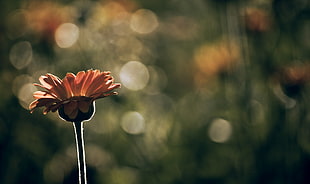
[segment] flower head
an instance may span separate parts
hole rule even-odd
[[[120,87],[121,85],[118,83],[114,83],[114,78],[110,76],[110,72],[106,71],[102,72],[99,70],[90,70],[86,71],[79,71],[76,76],[72,73],[67,73],[65,77],[62,80],[56,76],[52,74],[47,74],[39,78],[40,84],[33,84],[46,90],[38,91],[34,92],[33,96],[36,100],[31,103],[29,107],[31,114],[37,107],[45,107],[43,114],[46,114],[50,111],[54,112],[58,110],[60,117],[68,121],[81,121],[89,119],[93,115],[94,111],[94,101],[97,99],[106,97],[112,95],[116,95],[118,92],[111,92],[112,90]]]
[[[234,67],[238,65],[238,62],[240,58],[240,49],[237,43],[232,40],[228,41],[224,39],[218,41],[214,43],[208,43],[204,44],[196,49],[194,53],[194,60],[198,70],[195,75],[195,81],[198,86],[200,86],[211,81],[215,78],[224,74],[227,74],[233,71]]]
[[[301,94],[301,93],[305,86],[309,84],[310,80],[310,64],[299,64],[301,65],[296,65],[288,66],[281,68],[279,72],[277,74],[277,78],[285,94],[291,97],[295,97]]]
[[[271,18],[267,11],[263,10],[264,9],[252,8],[247,8],[245,11],[245,25],[247,29],[247,30],[251,31],[255,33],[265,32],[269,30],[271,26]]]
[[[26,27],[30,32],[34,32],[34,35],[38,36],[45,41],[49,41],[47,42],[52,43],[54,42],[54,35],[56,30],[62,23],[69,22],[71,21],[70,16],[66,7],[54,1],[31,1],[26,3],[25,3],[23,8],[25,11],[25,19]]]

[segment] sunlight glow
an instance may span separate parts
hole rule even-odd
[[[19,91],[21,88],[22,87],[26,84],[31,83],[36,80],[29,75],[23,74],[22,75],[18,75],[17,78],[16,76],[12,82],[12,91],[14,94],[14,95],[18,96]]]
[[[212,121],[208,131],[208,134],[211,140],[217,143],[223,143],[229,140],[230,137],[232,133],[232,127],[230,123],[226,120],[218,118]]]
[[[37,90],[37,88],[31,83],[26,83],[28,84],[24,84],[20,89],[18,93],[18,97],[20,105],[24,108],[28,110],[28,108],[29,104],[33,101],[33,97],[32,96],[33,92]]]
[[[121,126],[124,131],[130,134],[140,134],[144,132],[145,130],[145,122],[144,118],[140,113],[133,111],[132,111],[124,114],[121,121]]]
[[[145,88],[148,83],[149,79],[149,72],[146,66],[140,62],[136,61],[131,61],[127,63],[121,68],[120,75],[120,79],[122,84],[127,88],[134,91],[140,90],[144,88]]]
[[[65,24],[61,24],[57,29],[55,33],[55,40],[57,44],[60,48],[68,48],[75,44],[79,37],[79,29],[75,24],[69,23],[63,23]]]
[[[29,65],[32,59],[32,48],[31,44],[27,41],[21,41],[12,46],[9,56],[11,63],[16,69],[22,69]]]
[[[137,10],[132,16],[130,22],[130,26],[132,30],[138,33],[143,34],[147,34],[153,32],[158,26],[159,25],[157,17],[155,13],[154,14],[151,10],[143,9],[139,9],[141,10]]]

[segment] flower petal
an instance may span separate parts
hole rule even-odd
[[[71,95],[72,96],[77,96],[77,94],[74,82],[75,81],[75,77],[77,77],[72,73],[67,73],[64,79],[63,80],[64,82],[65,80],[64,85],[66,89],[70,87]]]
[[[108,89],[109,91],[114,89],[122,87],[121,86],[121,84],[119,83],[115,83],[111,85],[108,87]]]
[[[31,102],[29,106],[30,113],[33,113],[34,109],[37,107],[38,101],[39,100],[34,100],[36,101]]]
[[[105,80],[110,79],[112,79],[112,77],[108,75],[106,74],[108,73],[103,72],[94,79],[93,80],[91,84],[87,90],[86,95],[87,96],[91,96],[93,94],[97,93],[96,89],[100,88],[102,92],[103,91],[105,90],[109,87],[106,84]]]
[[[85,76],[86,78],[85,71],[81,71],[79,72],[78,72],[75,78],[74,82],[75,90],[77,94],[76,96],[81,96],[81,92],[82,86],[84,82]]]
[[[61,102],[57,99],[47,98],[40,98],[42,99],[38,99],[32,102],[29,106],[29,107],[31,114],[34,110],[34,109],[45,106],[46,107],[48,108],[53,105],[59,103],[57,102]]]
[[[90,100],[86,101],[79,101],[78,103],[78,107],[81,112],[85,113],[89,111],[89,108],[92,102],[93,101]]]
[[[48,77],[46,76],[40,76],[39,79],[40,82],[44,88],[50,89],[54,86],[52,81],[48,80]]]
[[[71,119],[75,119],[77,117],[78,113],[78,108],[75,108],[77,109],[73,109],[75,110],[71,112],[73,113],[68,114],[68,117]]]
[[[64,77],[62,81],[63,81],[63,85],[66,90],[67,96],[67,98],[69,98],[73,96],[73,94],[72,87],[70,86],[74,86],[73,82],[75,77],[75,75],[71,73],[67,73],[65,77]]]
[[[106,93],[112,91],[112,90],[120,87],[122,85],[118,83],[114,84],[111,82],[108,83],[110,84],[104,84],[95,90],[94,89],[94,94],[102,93]]]
[[[88,89],[91,84],[94,77],[96,73],[96,72],[93,71],[95,70],[88,70],[85,75],[83,83],[81,89],[81,94],[82,96],[86,96],[87,89]]]
[[[55,94],[58,98],[63,99],[67,98],[66,97],[66,91],[62,83],[61,79],[60,79],[56,76],[52,74],[46,74],[45,76],[41,76],[39,79],[39,80],[44,88],[49,90],[51,93]]]
[[[65,104],[64,105],[64,113],[69,116],[71,114],[75,111],[78,110],[78,105],[77,101],[70,101],[69,103]]]
[[[55,99],[55,96],[54,96],[48,92],[44,91],[36,91],[33,93],[33,97],[36,99],[46,98],[50,98]]]
[[[99,93],[92,96],[93,100],[94,100],[107,97],[113,95],[118,95],[118,93],[116,92],[113,92],[109,93]]]

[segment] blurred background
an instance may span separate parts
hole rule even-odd
[[[62,121],[56,113],[42,114],[41,109],[29,114],[28,105],[33,100],[32,93],[38,89],[33,85],[41,74],[52,73],[63,78],[67,72],[76,72],[93,68],[111,71],[116,81],[122,83],[122,88],[117,90],[119,95],[96,101],[96,113],[92,120],[84,124],[85,136],[88,184],[95,184],[257,184],[310,183],[310,115],[309,111],[310,51],[310,17],[309,0],[178,0],[110,0],[86,1],[56,0],[52,1],[12,0],[0,2],[0,165],[0,184],[68,184],[77,183],[77,169],[75,143],[72,124]]]

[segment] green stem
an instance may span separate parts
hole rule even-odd
[[[84,145],[83,130],[83,122],[73,122],[74,129],[76,142],[77,154],[78,165],[79,173],[79,184],[87,184],[86,171],[85,153]]]

